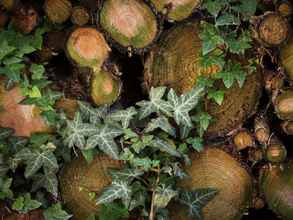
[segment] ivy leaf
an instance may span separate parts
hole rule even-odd
[[[208,93],[208,99],[212,99],[213,100],[219,105],[221,105],[223,103],[224,99],[225,92],[221,90],[215,91],[217,90],[210,90]]]
[[[202,30],[199,35],[202,41],[202,54],[205,55],[206,55],[212,51],[219,46],[225,43],[224,39],[223,38],[220,34],[219,29],[218,31],[217,27],[212,24],[206,22],[202,22],[201,24],[201,28]]]
[[[11,178],[4,177],[0,177],[0,199],[3,200],[7,198],[10,198],[11,199],[13,195],[13,193],[10,189],[12,182],[13,179]]]
[[[23,160],[26,165],[25,172],[25,177],[28,178],[35,174],[41,167],[43,167],[48,170],[54,172],[59,169],[57,160],[54,154],[50,149],[46,149],[42,151],[38,150],[33,150],[26,148],[24,148],[24,149],[18,152],[14,157],[20,160]]]
[[[44,211],[43,213],[45,220],[66,220],[71,218],[72,216],[73,215],[69,215],[66,211],[65,212],[62,208],[60,203],[56,203],[58,204],[54,204],[50,207],[45,210]]]
[[[100,122],[100,119],[104,118],[106,115],[108,111],[108,107],[107,106],[103,106],[96,108],[95,108],[88,104],[89,103],[79,101],[78,103],[82,118],[87,121],[89,121],[89,123],[96,124]]]
[[[45,69],[43,65],[36,64],[32,64],[30,67],[30,69],[29,69],[32,74],[32,79],[35,80],[42,79],[43,77],[43,75],[45,71]]]
[[[136,178],[143,175],[144,173],[143,171],[138,169],[134,169],[126,168],[127,169],[117,170],[110,170],[110,174],[113,180],[119,180],[131,182]]]
[[[206,112],[201,112],[199,113],[195,116],[192,119],[196,122],[198,122],[199,126],[198,125],[199,129],[199,133],[201,137],[207,129],[212,119],[212,117]]]
[[[180,202],[188,207],[190,217],[194,217],[199,220],[203,220],[202,212],[202,208],[217,195],[218,191],[218,190],[210,188],[201,188],[203,189],[199,189],[192,191],[183,191],[180,193],[179,200]]]
[[[183,139],[187,138],[189,134],[192,129],[192,127],[184,125],[183,125],[181,126],[180,127],[180,138]]]
[[[198,103],[200,99],[203,94],[204,88],[198,86],[194,88],[189,92],[178,97],[174,90],[172,88],[169,92],[168,95],[168,99],[171,104],[172,104],[174,113],[174,118],[177,125],[183,125],[187,126],[192,127],[192,123],[190,118],[189,113]]]
[[[110,203],[108,204],[103,204],[102,203],[101,208],[99,211],[99,220],[119,220],[123,218],[127,218],[129,215],[128,209],[123,205],[118,203]]]
[[[55,197],[57,198],[58,196],[58,180],[56,174],[55,174],[51,172],[50,173],[42,174],[37,174],[33,176],[33,180],[34,180],[32,187],[32,191],[35,191],[41,188],[44,188]]]
[[[225,0],[217,1],[219,0],[205,0],[203,3],[203,8],[207,9],[207,11],[215,17],[217,16],[222,9],[223,8],[227,5],[229,1]]]
[[[196,138],[191,137],[187,139],[186,142],[191,145],[193,149],[195,149],[197,152],[201,152],[203,149],[203,142],[202,138],[194,137]]]
[[[100,196],[97,200],[97,205],[110,203],[117,199],[128,200],[131,196],[131,189],[127,181],[112,181],[112,184],[104,189]]]
[[[228,35],[225,39],[225,40],[230,52],[236,54],[244,55],[245,51],[250,48],[251,48],[251,41],[250,33],[247,31],[243,31],[239,37],[237,38],[235,33],[232,33]]]
[[[10,128],[0,128],[0,140],[3,140],[11,136],[12,136],[12,135],[14,132],[14,130]]]
[[[175,198],[173,197],[177,196],[177,191],[173,190],[170,186],[167,187],[164,185],[157,187],[155,192],[154,199],[154,205],[158,208],[164,208],[168,205],[172,198]]]
[[[67,126],[65,130],[65,138],[64,142],[70,147],[68,148],[77,147],[83,149],[85,148],[86,140],[86,136],[90,135],[95,129],[92,125],[85,123],[82,122],[82,120],[81,116],[79,112],[77,112],[73,121],[67,121]]]
[[[23,196],[21,196],[16,199],[12,205],[12,209],[18,211],[20,213],[25,214],[32,210],[39,208],[42,204],[36,200],[31,199],[31,195],[28,193],[27,193]]]
[[[139,113],[140,111],[140,117],[138,118],[142,119],[148,116],[153,113],[158,113],[158,114],[162,113],[170,117],[172,116],[172,106],[166,101],[165,101],[162,99],[165,93],[166,89],[166,87],[158,87],[156,88],[152,87],[150,91],[150,101],[141,101],[136,104],[141,107],[140,108]]]
[[[239,5],[232,6],[231,9],[232,9],[237,12],[241,14],[244,20],[248,20],[255,14],[257,7],[257,1],[255,0],[247,0],[243,1],[239,1]]]
[[[4,41],[1,41],[0,46],[1,50],[0,51],[0,61],[6,56],[12,53],[16,48],[12,46],[10,46],[6,40],[2,40]]]
[[[122,127],[125,129],[129,127],[130,122],[134,117],[137,113],[136,109],[134,107],[130,107],[124,110],[119,110],[112,113],[107,116],[107,120],[111,120],[113,121],[120,122],[122,123]]]
[[[215,25],[217,26],[221,26],[236,25],[240,25],[240,21],[239,17],[237,17],[231,13],[227,13],[227,12],[217,18],[216,21]]]
[[[95,130],[87,140],[86,147],[86,149],[90,149],[94,148],[98,146],[100,150],[101,150],[112,158],[114,159],[118,159],[119,157],[119,148],[116,143],[114,139],[115,138],[123,134],[123,130],[116,127],[112,126],[106,124],[99,128],[95,129]]]
[[[158,149],[163,152],[166,152],[171,155],[177,157],[182,157],[182,156],[179,151],[176,150],[172,144],[171,144],[167,141],[161,139],[157,137],[155,138],[154,138],[151,144],[151,146],[152,146]]]
[[[145,129],[145,132],[148,133],[153,131],[157,129],[158,128],[162,129],[164,131],[170,135],[174,137],[176,137],[176,129],[173,127],[171,125],[168,120],[169,119],[164,116],[158,116],[160,117],[151,120],[151,122],[149,122]]]

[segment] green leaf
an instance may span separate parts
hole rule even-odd
[[[150,91],[150,101],[141,101],[136,104],[141,107],[140,108],[139,111],[140,115],[140,119],[146,118],[148,116],[153,113],[158,113],[158,114],[162,113],[170,117],[172,116],[172,106],[166,101],[165,101],[162,99],[165,94],[166,88],[167,87],[158,87],[156,88],[152,87]]]
[[[92,124],[96,124],[100,122],[100,119],[104,118],[106,115],[108,111],[108,107],[107,106],[103,106],[96,108],[95,108],[88,104],[89,103],[78,101],[80,102],[78,102],[82,118]]]
[[[27,213],[32,210],[39,208],[42,204],[36,200],[31,199],[31,195],[28,193],[27,193],[23,196],[21,196],[16,199],[12,205],[12,209],[18,211],[18,212],[23,214]]]
[[[205,55],[206,55],[215,49],[219,46],[225,43],[224,39],[223,38],[220,34],[219,29],[218,31],[217,27],[212,24],[206,22],[202,22],[201,25],[201,30],[202,30],[199,35],[202,41],[202,54]]]
[[[239,1],[239,5],[232,6],[231,9],[232,9],[237,12],[241,14],[244,20],[248,20],[256,13],[257,5],[257,1],[255,0],[247,0],[243,1]]]
[[[124,199],[128,200],[131,196],[131,189],[127,181],[113,181],[111,185],[105,188],[98,199],[97,200],[97,205],[110,203],[117,199]]]
[[[174,90],[172,89],[169,91],[168,95],[168,99],[169,101],[173,107],[173,111],[175,122],[176,120],[177,125],[181,126],[183,125],[187,126],[192,127],[192,123],[189,114],[189,112],[195,108],[203,94],[204,88],[202,87],[196,86],[189,92],[178,97]]]
[[[124,206],[122,204],[116,203],[112,203],[108,204],[103,204],[102,203],[101,208],[99,211],[99,220],[119,220],[123,218],[127,218],[129,216],[128,209]]]
[[[167,187],[164,185],[160,186],[159,185],[156,189],[154,197],[154,205],[158,208],[164,208],[168,205],[172,198],[175,198],[173,197],[177,196],[177,191],[173,190],[170,186]]]
[[[243,31],[239,37],[236,37],[236,34],[234,33],[229,34],[225,39],[225,40],[230,52],[236,54],[244,55],[245,51],[250,48],[251,48],[251,42],[252,40],[248,31]]]
[[[151,146],[156,148],[163,152],[165,152],[173,156],[178,157],[182,157],[182,156],[179,151],[177,151],[175,147],[170,143],[169,142],[164,140],[157,137],[155,138],[154,138],[151,144]]]
[[[192,148],[198,152],[201,152],[202,151],[204,146],[203,143],[203,139],[201,138],[196,137],[194,138],[191,137],[189,138],[185,141],[189,144],[191,144]]]
[[[42,79],[43,77],[43,75],[45,71],[45,69],[43,65],[36,64],[32,64],[30,67],[30,69],[29,69],[32,74],[32,79],[36,80],[38,79]]]
[[[215,17],[216,17],[223,8],[227,5],[229,1],[227,0],[220,0],[222,1],[216,0],[204,0],[203,3],[203,8],[206,9],[207,9],[207,11]]]
[[[134,169],[126,168],[127,169],[111,170],[110,169],[110,173],[113,180],[119,180],[131,182],[136,178],[143,175],[144,173],[143,171],[138,169]]]
[[[92,162],[94,158],[97,153],[97,150],[95,149],[90,149],[86,150],[84,149],[80,152],[82,152],[84,158],[85,158],[88,163]]]
[[[13,193],[10,188],[12,183],[12,180],[14,179],[5,177],[0,177],[0,199],[3,200],[9,198],[7,199],[12,199],[13,195]]]
[[[11,136],[12,136],[12,135],[14,132],[14,130],[10,128],[0,128],[0,140],[3,140]]]
[[[25,172],[25,177],[28,178],[35,174],[42,167],[50,171],[55,172],[57,171],[59,167],[58,164],[57,160],[54,154],[50,149],[46,149],[42,151],[38,150],[33,150],[26,148],[24,148],[24,149],[18,152],[15,156],[15,158],[24,161],[26,165]]]
[[[51,172],[50,173],[42,174],[37,174],[32,177],[32,178],[34,181],[32,187],[32,191],[36,191],[41,188],[44,188],[56,198],[58,197],[58,180],[56,174],[55,174]]]
[[[2,41],[0,43],[0,61],[6,56],[12,53],[16,48],[12,46],[10,46],[6,40]]]
[[[70,148],[75,147],[82,149],[86,148],[86,137],[92,133],[96,130],[96,128],[89,124],[85,123],[82,122],[81,116],[79,112],[77,112],[73,121],[67,121],[67,126],[65,130],[65,139],[64,141]]]
[[[137,113],[136,109],[134,107],[130,107],[124,110],[119,110],[112,113],[107,116],[107,120],[118,122],[121,122],[124,129],[128,128],[129,125],[131,120],[132,120]]]
[[[180,194],[179,200],[180,202],[188,207],[188,209],[190,217],[193,217],[199,220],[203,220],[202,211],[203,207],[217,195],[218,191],[218,190],[210,188],[201,188],[203,189],[199,189],[192,191],[182,191]]]
[[[198,113],[195,117],[194,115],[193,119],[196,123],[197,121],[199,125],[198,128],[199,126],[199,132],[200,136],[202,136],[206,130],[207,130],[210,123],[212,119],[212,118],[208,113],[204,112],[202,112]]]
[[[164,116],[160,116],[156,118],[151,120],[146,127],[144,131],[147,133],[151,132],[159,128],[164,131],[170,135],[174,137],[176,137],[176,129],[169,123],[168,118],[167,118]]]
[[[109,156],[114,159],[118,159],[119,157],[119,148],[114,139],[115,138],[123,134],[123,130],[113,126],[107,125],[103,125],[102,127],[95,129],[87,140],[85,149],[90,149],[94,148],[98,146],[100,150],[101,150]]]
[[[217,18],[216,21],[215,25],[218,26],[237,25],[240,25],[240,21],[239,17],[237,17],[234,15],[230,13],[226,13],[228,12],[225,13]]]
[[[45,210],[44,211],[43,213],[45,220],[66,220],[71,218],[72,216],[73,215],[69,215],[66,211],[65,212],[62,208],[60,203],[56,203],[58,204],[54,204],[50,207]]]
[[[217,90],[210,90],[208,93],[208,99],[212,99],[213,100],[219,105],[221,105],[223,103],[224,99],[225,92],[221,90],[215,91]]]

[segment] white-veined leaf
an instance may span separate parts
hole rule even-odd
[[[175,149],[173,145],[172,145],[167,141],[161,139],[157,137],[155,138],[154,138],[151,144],[151,146],[156,148],[163,152],[169,153],[171,155],[177,157],[182,157],[182,155]]]
[[[162,113],[170,117],[172,116],[172,105],[168,102],[162,99],[165,93],[166,89],[166,87],[158,87],[156,88],[152,87],[150,91],[150,101],[141,101],[136,104],[139,106],[140,106],[140,119],[142,119],[148,116],[153,113],[158,113],[158,114]]]
[[[95,124],[99,123],[101,118],[103,118],[107,115],[108,109],[108,107],[107,106],[103,106],[96,108],[93,107],[89,104],[88,103],[79,101],[79,103],[78,101],[80,111],[83,118],[93,124]]]
[[[124,129],[128,128],[129,125],[131,120],[132,120],[137,113],[136,109],[134,107],[130,107],[124,110],[119,110],[112,113],[107,116],[107,120],[118,122],[121,122],[122,126]]]
[[[192,122],[189,113],[198,103],[200,98],[203,94],[204,87],[195,87],[189,92],[178,97],[173,89],[170,89],[169,93],[168,94],[168,100],[171,104],[172,103],[174,114],[174,118],[176,122],[178,125],[182,125],[192,127]]]
[[[151,132],[158,128],[162,129],[164,131],[170,135],[174,137],[176,137],[176,131],[174,127],[172,127],[168,120],[169,119],[164,116],[158,116],[160,117],[151,120],[151,122],[149,122],[145,130],[145,132]]]
[[[162,186],[157,187],[155,192],[154,199],[154,205],[158,208],[164,208],[169,204],[170,200],[176,196],[177,195],[177,191],[174,190],[169,186],[162,185]]]
[[[99,128],[95,129],[94,133],[87,139],[86,148],[86,149],[90,149],[94,148],[98,146],[100,150],[101,150],[112,158],[114,159],[118,159],[120,150],[114,139],[115,138],[123,134],[123,130],[116,127],[112,126],[106,124]]]
[[[33,176],[33,180],[34,180],[32,187],[32,191],[35,191],[41,188],[44,188],[55,197],[57,198],[58,196],[58,180],[56,174],[52,173],[42,174],[38,174]]]
[[[101,195],[97,200],[97,205],[102,204],[110,203],[114,201],[116,199],[120,199],[124,200],[124,199],[128,200],[131,196],[131,190],[129,185],[128,182],[124,181],[113,181],[111,186],[105,188]]]
[[[188,207],[189,215],[192,217],[194,217],[199,220],[203,220],[202,212],[202,208],[217,195],[218,191],[218,190],[211,188],[204,188],[200,189],[197,189],[193,191],[184,191],[180,193],[179,201]]]
[[[127,168],[122,170],[121,169],[115,170],[110,170],[110,173],[113,180],[121,180],[130,182],[134,179],[144,174],[145,173],[141,170],[137,169],[131,169]]]

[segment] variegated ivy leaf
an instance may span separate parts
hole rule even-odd
[[[125,181],[132,182],[132,180],[144,174],[145,173],[141,170],[137,169],[133,169],[125,168],[127,169],[111,170],[110,169],[110,174],[113,180],[121,180]]]
[[[182,156],[179,151],[176,150],[175,146],[168,142],[168,141],[161,139],[157,137],[155,138],[154,138],[151,144],[151,146],[156,148],[163,152],[165,152],[173,156],[178,157],[182,157]]]
[[[151,132],[158,128],[162,129],[164,131],[170,135],[174,137],[176,137],[176,129],[173,127],[171,125],[168,120],[169,119],[164,116],[158,116],[160,117],[151,120],[151,122],[149,122],[145,130],[146,133]]]
[[[51,173],[44,174],[37,174],[33,176],[33,180],[34,180],[32,187],[32,191],[35,191],[41,188],[44,188],[50,193],[57,198],[58,194],[58,180],[56,174],[52,173]]]
[[[35,174],[39,169],[43,167],[47,170],[52,172],[56,172],[58,169],[58,163],[56,158],[53,152],[49,149],[43,150],[44,151],[37,150],[33,150],[26,148],[24,148],[15,155],[15,159],[22,160],[26,164],[25,173],[24,173],[26,178],[30,177]]]
[[[183,126],[180,126],[180,135],[181,139],[184,139],[188,137],[190,132],[192,129],[193,128],[185,125],[181,125]]]
[[[192,191],[183,191],[180,193],[179,200],[180,202],[188,207],[189,215],[192,217],[194,217],[199,220],[203,220],[202,212],[202,208],[217,195],[218,191],[218,190],[211,188],[202,188]]]
[[[117,199],[128,200],[129,200],[131,196],[131,191],[132,193],[130,186],[127,181],[113,181],[111,185],[108,187],[106,187],[99,197],[96,202],[98,206],[100,204],[105,204],[110,203]]]
[[[172,105],[168,102],[164,100],[163,99],[166,89],[166,87],[158,87],[156,88],[152,87],[149,94],[150,98],[150,101],[141,101],[136,104],[141,107],[140,110],[140,119],[142,119],[148,116],[153,113],[158,113],[158,114],[162,113],[170,117],[172,116]]]
[[[108,111],[108,107],[107,106],[103,106],[96,108],[93,107],[89,104],[88,103],[79,101],[79,103],[78,101],[80,111],[83,118],[93,124],[96,124],[100,122],[100,119],[105,117]]]
[[[95,131],[95,127],[93,125],[85,123],[83,123],[81,116],[82,115],[78,112],[77,112],[73,121],[67,121],[67,126],[65,130],[65,138],[64,142],[70,147],[68,148],[77,147],[84,150],[86,142],[86,137]]]
[[[107,120],[118,122],[121,122],[123,128],[125,129],[129,127],[130,122],[134,117],[137,113],[136,109],[134,107],[130,107],[124,110],[119,110],[112,113],[107,116]]]
[[[154,205],[158,208],[164,208],[169,204],[170,200],[176,196],[177,195],[177,191],[173,190],[170,186],[167,187],[164,185],[157,187],[155,192],[154,199]]]
[[[172,89],[171,88],[168,94],[168,99],[171,104],[172,104],[174,113],[174,118],[176,122],[178,125],[182,125],[192,127],[192,122],[190,117],[189,114],[190,111],[195,108],[199,101],[199,100],[203,94],[204,88],[205,87],[199,87],[199,86],[194,88],[189,92],[178,97],[174,90]]]
[[[87,140],[86,147],[86,149],[90,149],[94,148],[98,146],[100,150],[101,150],[112,158],[114,159],[118,159],[120,150],[114,139],[115,138],[123,134],[123,130],[119,128],[109,125],[105,124],[107,125],[103,125],[100,127],[95,129],[95,130]]]

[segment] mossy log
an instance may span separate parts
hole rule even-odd
[[[276,97],[274,105],[275,109],[276,112],[279,118],[283,120],[293,120],[293,90],[285,90],[282,92]]]
[[[220,219],[231,220],[235,220],[240,219],[249,206],[252,200],[252,179],[248,172],[244,168],[243,169],[238,161],[222,150],[215,148],[208,148],[200,154],[191,154],[192,165],[184,169],[190,177],[179,183],[180,186],[189,190],[194,190],[200,188],[213,188],[218,189],[219,193],[203,208],[203,219],[208,220],[216,220]],[[184,208],[185,207],[175,208],[170,209],[171,220],[187,220],[188,216]]]
[[[293,195],[293,164],[291,160],[290,162],[282,166],[283,167],[278,166],[274,166],[266,169],[261,176],[260,182],[261,184],[261,188],[264,194],[266,201],[268,204],[269,208],[273,211],[278,215],[284,220],[293,220],[293,199],[292,201]]]
[[[94,214],[98,213],[99,207],[96,203],[95,199],[103,189],[111,183],[111,178],[108,173],[108,169],[118,169],[122,167],[122,162],[110,159],[109,157],[98,155],[91,163],[87,163],[85,159],[81,156],[73,160],[67,164],[65,166],[61,172],[60,177],[60,184],[61,196],[64,203],[70,210],[73,214],[73,219],[78,220],[84,220],[88,217]]]
[[[290,37],[289,41],[281,48],[280,55],[281,62],[286,71],[287,74],[290,80],[293,80],[293,37]]]
[[[71,22],[76,25],[81,26],[85,25],[89,22],[90,18],[90,15],[88,11],[85,7],[79,6],[75,6],[77,7],[73,7],[72,12],[71,18]]]
[[[184,19],[189,17],[194,11],[197,7],[198,9],[201,3],[201,0],[150,0],[153,5],[155,6],[156,10],[164,14],[166,14],[167,18],[172,21],[180,21]]]
[[[19,103],[25,98],[21,92],[21,88],[17,86],[8,91],[5,89],[3,81],[0,84],[0,104],[1,108],[0,115],[0,127],[6,127],[13,128],[16,136],[24,136],[28,137],[32,134],[38,132],[48,132],[52,130],[41,115],[40,109],[34,105],[23,105]]]
[[[262,87],[261,78],[260,74],[256,72],[247,76],[246,80],[243,86],[240,88],[238,84],[234,83],[232,87],[226,90],[225,91],[225,97],[223,103],[219,105],[211,101],[212,100],[207,100],[206,109],[209,114],[213,117],[214,121],[210,125],[206,133],[206,138],[211,138],[225,135],[232,130],[240,126],[245,121],[255,113],[257,108],[258,102],[262,91]],[[221,84],[220,88],[225,88]]]
[[[119,97],[121,93],[122,85],[120,78],[115,76],[110,72],[106,70],[101,70],[101,71],[93,73],[91,78],[90,93],[92,101],[97,105],[105,105],[105,104],[109,105],[115,102]]]
[[[280,163],[284,162],[287,156],[287,151],[285,147],[281,141],[275,136],[272,136],[269,141],[266,151],[266,158],[269,162],[274,163]]]
[[[72,11],[72,4],[70,0],[46,0],[44,5],[44,9],[46,14],[51,22],[56,23],[63,23],[69,19],[71,15]]]
[[[147,88],[161,86],[170,86],[175,89],[179,93],[183,93],[192,89],[196,82],[196,80],[199,75],[210,75],[219,71],[219,67],[215,65],[207,69],[200,67],[200,56],[202,43],[198,35],[199,31],[198,22],[187,22],[189,23],[179,24],[166,33],[165,34],[158,43],[158,46],[153,49],[146,60],[144,67],[144,80]]]
[[[291,15],[292,15],[293,11],[293,7],[292,2],[291,2],[287,0],[281,0],[277,2],[276,7],[276,11],[280,13],[283,16],[287,17]]]
[[[281,126],[284,132],[288,135],[293,135],[293,122],[291,121],[285,121],[281,123]]]
[[[265,145],[268,143],[271,133],[270,128],[267,121],[266,117],[261,115],[260,116],[258,115],[254,120],[254,134],[257,141],[262,144]]]
[[[235,145],[237,150],[239,151],[245,149],[249,147],[253,147],[255,145],[254,140],[251,134],[247,131],[240,131],[233,137],[233,141]]]
[[[105,0],[98,15],[97,20],[98,24],[106,34],[106,35],[119,49],[123,48],[122,50],[128,51],[129,49],[138,52],[143,51],[155,41],[160,31],[160,25],[157,18],[155,14],[149,6],[142,0]]]
[[[102,65],[107,59],[111,50],[106,41],[103,35],[94,28],[88,27],[79,27],[74,30],[70,35],[67,42],[66,47],[67,53],[70,59],[76,64],[81,67],[86,67],[93,68],[99,70]]]

